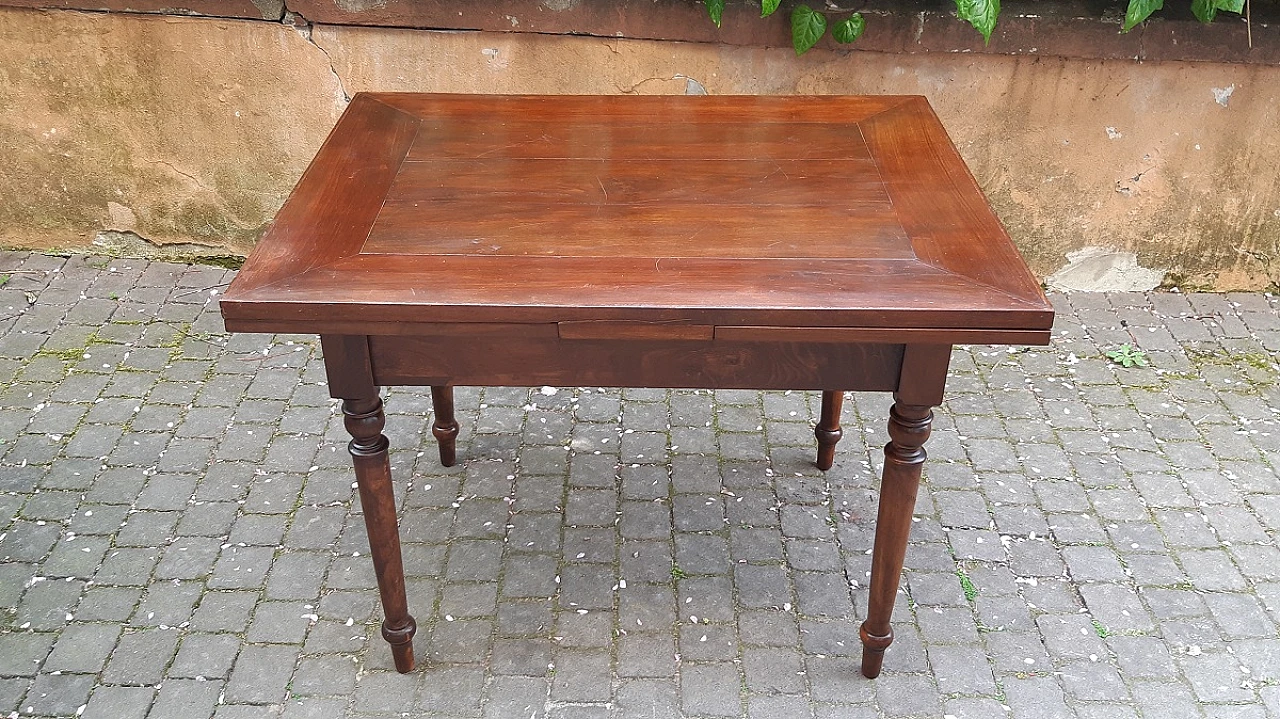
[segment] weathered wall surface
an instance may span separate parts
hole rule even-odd
[[[1135,281],[1123,253],[1134,253],[1146,276],[1223,289],[1280,285],[1280,106],[1280,66],[1068,60],[1020,56],[814,51],[799,59],[788,49],[521,34],[436,32],[318,25],[300,28],[281,23],[0,9],[0,80],[7,89],[0,103],[0,245],[84,247],[106,229],[129,230],[155,243],[194,243],[244,252],[274,212],[352,93],[366,89],[491,93],[908,93],[928,96],[1033,268],[1045,277],[1063,268],[1068,254],[1090,247],[1116,253],[1114,262],[1096,250],[1085,269],[1119,269],[1100,283]]]
[[[129,231],[158,243],[189,243],[242,253],[250,248],[346,104],[323,52],[297,32],[277,23],[0,9],[0,130],[0,245],[84,248],[103,230]]]

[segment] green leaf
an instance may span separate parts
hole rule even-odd
[[[955,0],[958,15],[962,20],[966,20],[984,36],[984,43],[989,43],[990,37],[997,22],[1000,11],[1000,5],[999,0]]]
[[[970,578],[964,570],[958,568],[955,573],[959,579],[966,601],[973,602],[979,594],[978,590]]]
[[[1203,23],[1211,23],[1215,18],[1218,9],[1215,4],[1214,0],[1193,0],[1191,6],[1193,14]]]
[[[704,0],[705,5],[709,15],[714,24],[719,28],[721,25],[723,12],[725,8],[725,0]]]
[[[791,22],[793,45],[797,55],[800,55],[812,48],[821,38],[826,30],[826,17],[821,13],[813,10],[806,5],[800,4],[794,9],[791,15]]]
[[[1146,367],[1149,363],[1145,354],[1142,350],[1125,343],[1117,349],[1106,352],[1105,356],[1125,368],[1130,368],[1135,366],[1142,367]]]
[[[1163,7],[1163,0],[1129,0],[1122,29],[1121,31],[1126,33],[1148,18],[1152,13]]]
[[[856,13],[850,17],[835,23],[831,28],[831,33],[834,39],[840,43],[851,43],[858,39],[865,29],[865,20],[861,13]]]
[[[1203,23],[1209,23],[1213,22],[1218,11],[1225,11],[1239,14],[1243,13],[1245,0],[1193,0],[1191,8],[1195,16]]]
[[[761,0],[761,17],[767,17],[774,13],[778,9],[781,0]]]

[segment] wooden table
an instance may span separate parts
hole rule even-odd
[[[876,677],[893,636],[890,624],[932,417],[942,398],[952,343],[1046,344],[1053,311],[923,97],[558,97],[359,94],[349,107],[221,301],[228,331],[320,334],[331,394],[342,402],[385,618],[382,629],[400,672],[412,670],[414,625],[407,603],[379,385],[431,386],[441,462],[455,462],[454,385],[795,389],[823,391],[816,464],[828,470],[839,437],[842,390],[893,392],[874,548],[868,615],[861,627],[864,675]]]

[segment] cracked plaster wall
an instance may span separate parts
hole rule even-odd
[[[789,50],[558,36],[311,26],[288,14],[284,23],[0,10],[0,77],[12,91],[0,98],[0,153],[15,160],[0,167],[0,244],[83,248],[102,230],[130,231],[157,243],[198,243],[244,252],[277,209],[352,93],[370,89],[486,93],[908,93],[928,96],[1033,268],[1045,277],[1067,265],[1067,254],[1089,246],[1128,257],[1178,283],[1223,289],[1268,287],[1280,281],[1280,178],[1271,159],[1280,155],[1280,68],[1220,64],[1108,62],[957,54],[908,55],[815,51],[797,59]]]
[[[55,248],[87,248],[101,231],[131,232],[158,244],[190,243],[244,254],[276,211],[346,103],[324,54],[295,29],[270,22],[0,9],[0,87],[0,198],[0,245]]]

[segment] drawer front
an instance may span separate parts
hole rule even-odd
[[[788,342],[679,339],[522,337],[466,336],[455,333],[430,336],[370,336],[369,341],[374,378],[379,385],[571,386],[778,389],[886,391],[897,389],[904,348],[901,344],[872,343]]]

